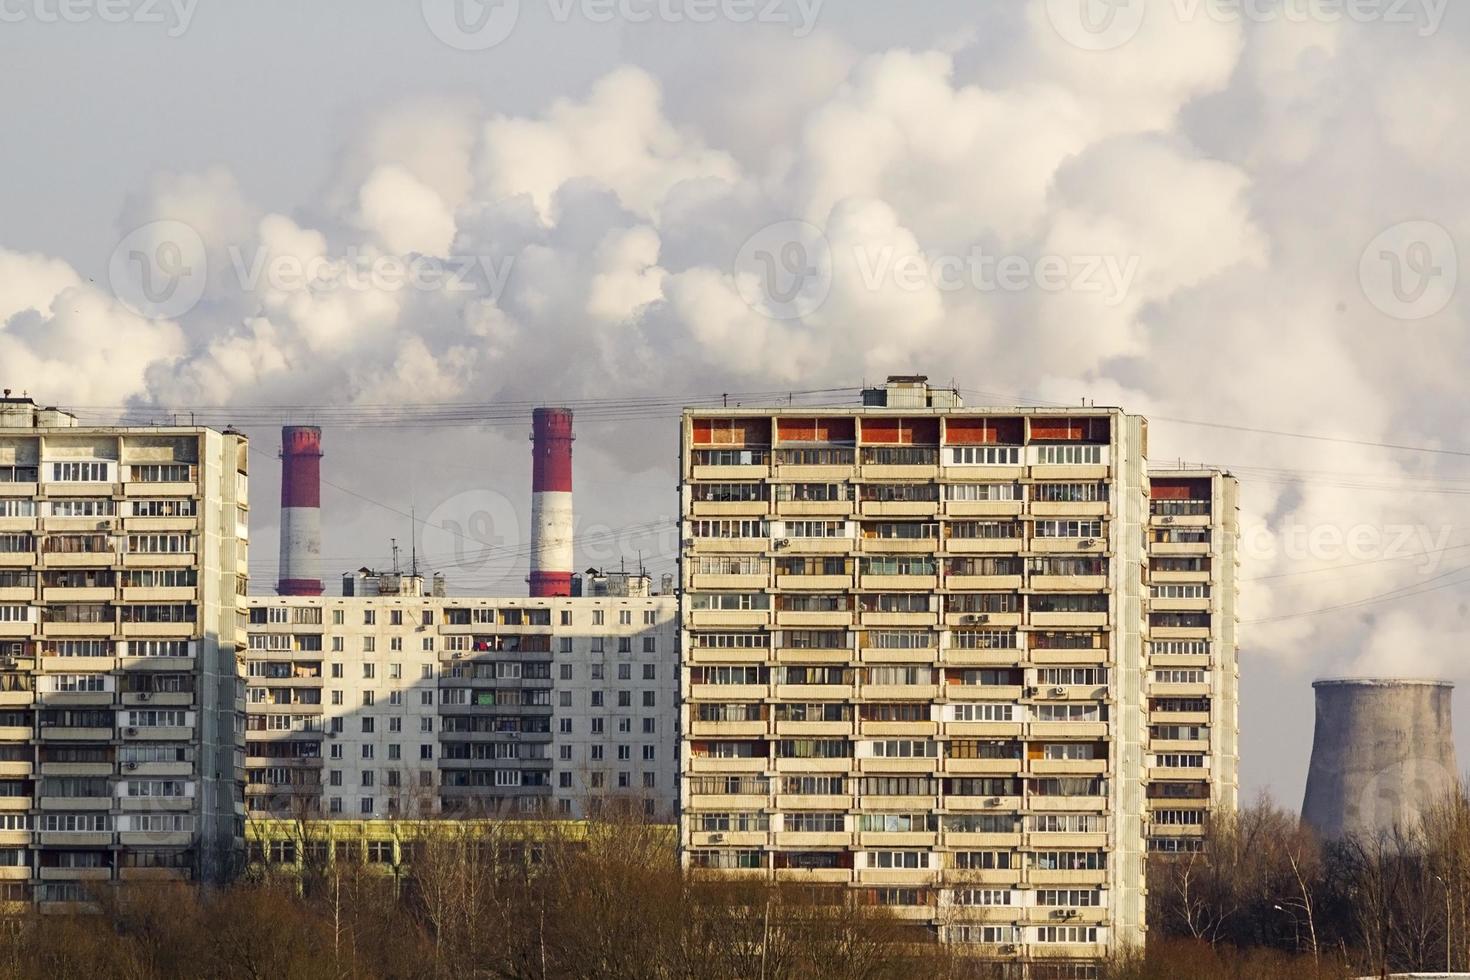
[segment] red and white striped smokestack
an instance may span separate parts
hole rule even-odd
[[[572,411],[561,408],[538,408],[533,411],[533,481],[530,595],[534,597],[570,596],[573,564],[572,441]]]
[[[282,432],[281,525],[278,594],[285,596],[320,596],[324,590],[320,569],[321,553],[320,488],[321,429],[311,426],[284,426]]]

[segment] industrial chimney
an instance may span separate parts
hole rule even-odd
[[[572,592],[573,546],[572,463],[572,411],[562,408],[538,408],[533,411],[533,479],[530,595],[534,597],[570,596]]]
[[[1456,787],[1457,773],[1451,726],[1451,682],[1428,680],[1364,679],[1336,679],[1315,681],[1316,703],[1315,735],[1301,818],[1325,838],[1368,837],[1417,823],[1425,808]]]
[[[320,490],[321,429],[309,426],[285,426],[282,430],[281,527],[278,594],[285,596],[320,596],[324,590],[320,569],[321,551]]]

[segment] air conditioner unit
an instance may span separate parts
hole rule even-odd
[[[1165,525],[1174,523],[1174,516],[1162,516],[1159,521],[1160,524],[1165,524]]]
[[[774,540],[773,544],[773,548],[778,549],[783,549],[789,547],[791,543],[790,538],[782,538]]]
[[[1084,539],[1080,542],[1079,547],[1084,548],[1094,547],[1097,543],[1096,539]]]
[[[127,727],[124,731],[125,735],[132,736],[136,736],[138,733],[138,729],[135,727]]]
[[[125,769],[129,771],[137,770],[139,766],[138,762],[133,761],[125,763]]]
[[[988,807],[998,807],[1001,803],[1001,799],[998,797],[991,797],[984,800],[984,805]]]
[[[1013,943],[1001,944],[999,948],[1002,953],[1014,953],[1018,952],[1018,945]]]
[[[1066,692],[1065,688],[1061,686],[1054,686],[1050,688],[1050,694],[1053,696],[1063,696]]]
[[[151,692],[139,692],[137,695],[139,701],[147,701],[151,699]]]
[[[725,839],[724,833],[711,833],[708,839],[711,844],[723,843]]]

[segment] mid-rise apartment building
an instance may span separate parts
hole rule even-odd
[[[677,789],[677,601],[643,587],[597,597],[498,598],[426,596],[416,575],[366,576],[353,575],[354,597],[250,597],[247,798],[252,816],[371,819],[544,813],[577,818],[601,798],[638,798],[650,816],[666,818],[673,813]]]
[[[74,416],[7,395],[0,403],[0,893],[8,902],[35,901],[44,909],[89,902],[112,882],[146,879],[219,880],[238,868],[243,846],[243,598],[247,588],[248,443],[240,433],[191,426],[99,427],[80,425]]]
[[[1150,522],[1148,536],[1149,628],[1148,639],[1148,849],[1163,854],[1198,850],[1202,846],[1207,813],[1214,808],[1234,809],[1238,804],[1238,650],[1236,602],[1238,585],[1238,481],[1228,474],[1213,469],[1157,470],[1150,474]]]
[[[1141,944],[1144,923],[1145,651],[1146,422],[1115,409],[964,408],[956,392],[931,388],[920,378],[901,378],[864,393],[863,406],[691,409],[682,417],[681,856],[686,867],[845,887],[940,939],[1060,976],[1122,944]]]

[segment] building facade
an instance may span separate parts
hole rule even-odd
[[[0,404],[0,888],[9,902],[34,900],[44,909],[91,902],[109,882],[163,878],[214,881],[234,873],[243,854],[243,606],[247,583],[248,442],[241,434],[195,427],[99,428],[78,425],[74,416],[7,396]]]
[[[252,817],[373,819],[544,813],[577,818],[601,798],[638,799],[648,815],[667,819],[674,810],[677,787],[677,607],[673,596],[648,595],[609,597],[484,598],[424,596],[421,578],[394,575],[390,586],[365,585],[360,574],[353,587],[370,594],[356,597],[249,597],[247,800]]]
[[[1150,510],[1148,540],[1149,623],[1148,648],[1148,850],[1155,854],[1198,851],[1203,843],[1205,821],[1210,808],[1234,809],[1239,803],[1239,695],[1237,594],[1238,590],[1238,481],[1217,469],[1155,470],[1150,475]]]
[[[865,392],[862,407],[687,410],[682,421],[681,860],[689,868],[847,886],[863,901],[884,905],[931,935],[998,959],[1052,964],[1063,972],[1121,945],[1141,943],[1144,924],[1145,551],[1148,509],[1145,420],[1113,409],[969,409],[955,394],[907,377]]]

